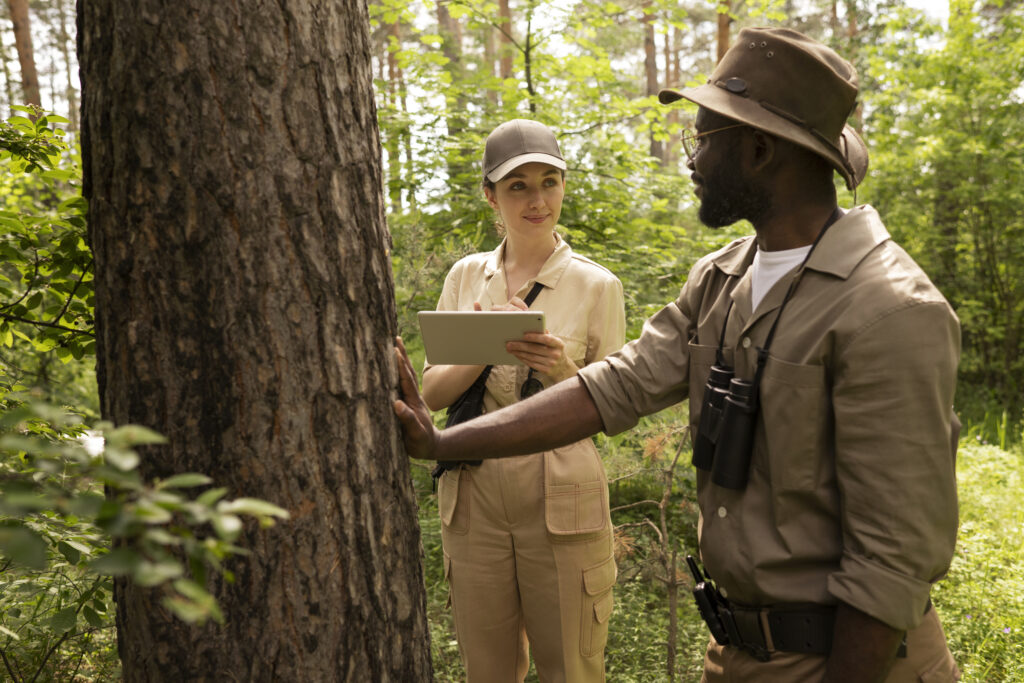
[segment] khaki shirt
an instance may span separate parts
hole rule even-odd
[[[777,328],[760,388],[760,404],[749,481],[744,491],[734,491],[711,484],[709,473],[698,470],[699,539],[702,558],[710,574],[734,603],[759,606],[788,603],[849,604],[898,629],[910,629],[923,619],[932,583],[945,574],[951,561],[958,522],[954,462],[950,444],[952,404],[960,344],[959,323],[950,306],[911,258],[892,241],[874,208],[861,205],[833,224],[812,254]],[[598,407],[606,432],[613,435],[633,426],[640,417],[689,398],[691,434],[696,432],[704,389],[730,301],[734,303],[725,330],[724,356],[739,378],[752,379],[761,348],[797,269],[777,282],[752,312],[749,268],[757,245],[749,236],[699,260],[677,298],[646,323],[641,337],[580,374]]]
[[[525,283],[515,295],[524,300],[536,281],[544,285],[529,309],[544,312],[548,331],[564,341],[567,356],[579,367],[595,362],[623,346],[625,329],[623,288],[618,278],[607,269],[573,251],[556,233],[556,247],[534,279]],[[505,246],[504,240],[495,251],[473,254],[458,261],[448,273],[436,309],[443,311],[472,310],[474,302],[479,302],[484,311],[508,302],[503,257]],[[488,377],[484,402],[486,413],[517,402],[520,388],[530,371],[525,365],[497,365]],[[555,381],[543,373],[534,373],[546,388]]]

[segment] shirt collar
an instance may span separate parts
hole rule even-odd
[[[849,210],[828,229],[808,261],[806,267],[846,279],[869,252],[890,237],[876,210],[869,205],[862,205]],[[752,262],[757,249],[756,240],[751,236],[732,242],[712,257],[713,263],[727,275],[739,277],[746,271]]]
[[[570,263],[572,258],[572,250],[568,243],[555,233],[556,246],[533,281],[539,282],[548,288],[554,289]],[[496,274],[503,269],[503,257],[507,239],[506,237],[497,248],[489,254],[485,267],[485,277],[489,280]]]
[[[890,235],[881,220],[876,210],[869,205],[861,205],[850,210],[828,229],[808,261],[806,267],[815,270],[832,274],[843,279],[847,279],[864,257],[878,245],[890,239]]]

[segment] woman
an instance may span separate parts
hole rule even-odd
[[[522,682],[527,671],[531,649],[540,681],[604,681],[603,655],[615,577],[606,477],[595,447],[589,439],[559,450],[505,459],[484,459],[480,465],[462,464],[441,475],[438,489],[445,567],[461,653],[469,683]],[[507,349],[525,365],[495,366],[486,381],[485,412],[498,410],[541,387],[573,377],[579,368],[619,348],[624,340],[623,286],[611,272],[571,250],[555,231],[564,195],[566,166],[553,133],[541,123],[515,119],[498,126],[487,139],[483,162],[485,195],[506,235],[495,251],[468,256],[454,265],[446,279],[437,310],[523,310],[535,283],[543,284],[530,308],[544,312],[549,330],[509,343]],[[433,411],[451,405],[482,372],[483,366],[425,366],[422,396]]]

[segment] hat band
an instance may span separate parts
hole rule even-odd
[[[799,126],[808,132],[821,142],[834,150],[837,154],[847,172],[853,177],[855,174],[852,165],[848,159],[845,151],[840,148],[838,144],[797,116],[774,105],[764,100],[759,100],[759,105],[770,112],[794,124]]]

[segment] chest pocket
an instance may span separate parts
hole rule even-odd
[[[822,469],[826,460],[831,461],[829,454],[834,431],[824,366],[792,364],[770,356],[762,378],[760,405],[765,431],[769,472],[773,488],[779,491],[804,491],[816,488],[822,476]]]

